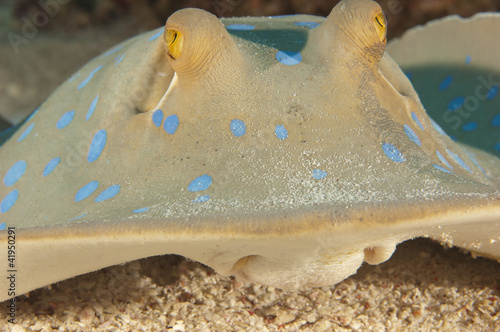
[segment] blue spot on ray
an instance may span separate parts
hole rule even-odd
[[[161,124],[163,120],[164,115],[161,109],[159,109],[155,111],[154,112],[152,115],[152,120],[156,127],[159,127]]]
[[[276,59],[281,63],[287,65],[295,65],[301,62],[302,61],[302,57],[300,53],[301,52],[287,51],[278,51],[276,54]]]
[[[231,24],[226,27],[227,30],[241,31],[245,31],[254,30],[255,28],[255,26],[246,24]]]
[[[419,138],[415,132],[411,129],[411,127],[406,124],[405,123],[404,128],[405,133],[409,139],[419,146],[423,145],[422,144]]]
[[[96,203],[104,201],[108,199],[112,198],[118,194],[120,190],[120,185],[113,185],[104,190],[95,200]]]
[[[81,75],[81,72],[78,72],[72,76],[69,80],[68,82],[70,83],[74,81],[75,79]]]
[[[175,115],[171,115],[166,118],[164,124],[164,130],[169,134],[173,135],[176,131],[178,127],[179,123],[179,121],[178,116],[174,114]]]
[[[421,129],[425,131],[425,129],[419,119],[416,113],[412,111],[411,116],[414,121]]]
[[[442,91],[448,89],[451,84],[453,80],[452,76],[450,75],[451,76],[447,76],[441,83],[439,87],[439,90]]]
[[[242,120],[234,119],[233,119],[230,124],[230,129],[235,137],[240,137],[245,134],[246,130],[246,127],[243,121]]]
[[[496,151],[500,151],[500,142],[498,143],[494,146],[494,148]]]
[[[494,85],[488,92],[487,96],[487,100],[491,100],[491,99],[495,98],[498,93],[499,89],[498,85]]]
[[[102,54],[100,57],[105,57],[114,53],[122,49],[124,47],[120,45],[121,46],[118,46]]]
[[[69,220],[71,221],[79,219],[84,217],[88,214],[85,213],[85,214],[80,215]]]
[[[476,159],[473,153],[466,151],[466,153],[470,159],[476,166],[481,172],[485,173],[484,169],[479,164]]]
[[[105,57],[114,53],[123,48],[123,46],[118,46],[114,48],[113,48],[110,50],[106,52],[99,56],[100,58]]]
[[[462,107],[465,101],[465,97],[460,96],[452,100],[449,104],[447,108],[450,111],[455,111]]]
[[[204,196],[200,196],[194,199],[192,202],[196,203],[200,203],[208,201],[210,198],[210,196],[208,195],[202,195]]]
[[[461,128],[465,131],[468,132],[476,130],[478,126],[477,122],[470,122],[466,124]]]
[[[441,166],[437,165],[434,164],[433,167],[445,173],[454,174],[454,173],[447,169]]]
[[[97,67],[89,74],[89,75],[86,79],[81,82],[77,88],[79,90],[80,90],[88,84],[96,73],[104,66],[101,65]]]
[[[283,140],[287,138],[288,136],[288,132],[283,125],[276,125],[275,130],[275,135],[276,135],[278,139]]]
[[[470,168],[458,155],[447,149],[445,149],[448,155],[460,166],[467,171],[471,173],[472,173],[472,170]]]
[[[92,181],[84,186],[80,189],[78,191],[75,196],[75,202],[77,202],[81,201],[89,196],[97,189],[99,185],[98,181]]]
[[[312,173],[312,177],[315,179],[319,180],[323,179],[327,177],[327,172],[319,169],[314,169]]]
[[[7,212],[13,207],[17,200],[19,196],[19,191],[16,189],[7,194],[0,204],[0,213],[2,213],[2,214]]]
[[[309,21],[302,21],[300,22],[295,22],[294,25],[303,27],[307,27],[307,28],[311,29],[315,28],[320,25],[320,23]]]
[[[139,208],[132,211],[134,213],[141,213],[146,212],[151,208],[147,207],[142,207],[144,208]]]
[[[0,223],[0,230],[5,230],[6,228],[6,223]]]
[[[469,55],[468,54],[465,60],[465,64],[470,64],[471,60],[471,56]]]
[[[93,114],[96,108],[97,102],[98,104],[99,95],[97,95],[93,100],[90,105],[86,115],[86,121],[88,121]]]
[[[191,182],[188,187],[188,190],[192,192],[202,191],[208,189],[212,183],[212,179],[210,175],[205,174],[199,177],[198,177]]]
[[[122,55],[115,58],[116,62],[114,66],[116,67],[124,58],[126,54],[125,52],[123,55],[122,53]]]
[[[26,170],[27,166],[27,165],[26,161],[22,160],[20,160],[14,164],[7,172],[3,180],[5,185],[7,186],[11,186],[15,184],[24,174]]]
[[[500,114],[499,114],[495,116],[492,121],[492,125],[496,127],[500,126]]]
[[[448,168],[453,169],[453,168],[448,162],[442,154],[438,151],[436,151],[436,154],[439,160],[448,167]]]
[[[49,162],[45,167],[43,171],[43,175],[44,177],[48,175],[53,172],[56,167],[59,163],[61,159],[60,157],[56,157],[49,161]]]
[[[297,16],[300,14],[287,14],[285,15],[280,15],[268,16],[268,18],[272,18],[272,19],[276,18],[280,18],[291,17]]]
[[[62,129],[69,125],[73,119],[75,114],[75,110],[71,110],[63,114],[58,121],[56,125],[56,126],[58,129]]]
[[[38,112],[40,108],[41,107],[37,107],[29,116],[25,121],[26,122],[30,121]]]
[[[18,142],[20,142],[26,138],[31,132],[35,125],[35,123],[33,123],[29,126],[28,126],[20,136],[17,141]]]
[[[382,148],[386,156],[393,161],[399,163],[405,162],[406,160],[402,153],[393,145],[388,143],[383,143]]]
[[[440,134],[444,136],[448,136],[447,135],[441,127],[431,118],[429,118],[434,129]]]
[[[147,40],[149,41],[153,41],[159,38],[163,33],[163,29],[160,29]]]
[[[89,163],[93,162],[98,159],[102,152],[105,146],[107,139],[107,134],[106,130],[102,129],[101,128],[94,136],[91,143],[87,159]]]

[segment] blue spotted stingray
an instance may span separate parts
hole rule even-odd
[[[344,0],[325,18],[305,15],[219,19],[199,9],[184,9],[173,14],[162,29],[139,35],[96,57],[58,88],[27,120],[2,136],[7,139],[0,149],[0,212],[1,242],[4,249],[9,235],[15,233],[16,256],[12,263],[0,259],[0,270],[15,273],[15,293],[0,292],[0,301],[96,269],[153,255],[179,254],[209,265],[222,274],[284,288],[334,284],[354,273],[362,263],[377,264],[389,259],[398,243],[421,235],[492,258],[500,258],[500,160],[498,156],[498,84],[479,88],[478,109],[465,115],[471,101],[470,78],[476,75],[498,75],[492,61],[499,58],[483,39],[473,38],[453,44],[442,31],[464,29],[463,36],[475,36],[480,29],[500,32],[500,16],[493,14],[466,19],[453,18],[411,32],[391,44],[390,53],[406,68],[404,73],[386,51],[386,21],[380,7],[370,0]],[[0,277],[0,289],[9,289],[11,281]],[[411,83],[421,90],[420,98]]]

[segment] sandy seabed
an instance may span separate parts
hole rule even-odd
[[[255,284],[242,283],[232,278],[220,276],[201,264],[189,261],[177,256],[161,256],[144,259],[73,278],[18,298],[16,324],[6,323],[6,318],[0,318],[0,331],[273,331],[498,331],[500,326],[500,264],[484,258],[474,258],[455,249],[446,249],[430,240],[419,239],[402,243],[390,260],[377,266],[363,265],[357,274],[334,286],[300,290],[292,292]],[[7,308],[3,304],[0,308],[0,317],[7,316]]]

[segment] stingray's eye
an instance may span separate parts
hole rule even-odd
[[[386,41],[387,23],[384,13],[381,11],[375,16],[374,20],[374,24],[379,38],[381,42],[385,42]]]
[[[164,36],[165,40],[165,43],[168,55],[173,59],[175,60],[179,58],[181,56],[183,44],[183,37],[181,32],[177,30],[173,29],[166,29]]]
[[[228,71],[229,67],[240,69],[242,58],[238,47],[225,28],[221,21],[214,15],[202,10],[193,8],[186,8],[173,13],[167,20],[165,24],[164,39],[160,41],[165,50],[162,54],[170,67],[174,70],[179,81],[194,83],[202,81],[206,72],[210,75],[220,75],[222,66]],[[209,84],[216,79],[212,78],[205,84]],[[228,73],[224,71],[225,75],[234,75]],[[228,78],[219,78],[220,81]]]

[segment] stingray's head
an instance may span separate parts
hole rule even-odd
[[[269,25],[269,19],[249,18],[235,28],[229,21],[226,28],[216,16],[201,10],[190,8],[175,12],[166,23],[163,38],[162,53],[156,60],[164,63],[173,74],[167,90],[162,84],[157,90],[157,103],[135,107],[147,112],[160,109],[177,116],[180,123],[179,130],[183,127],[193,132],[201,132],[208,127],[195,119],[203,118],[221,126],[212,128],[211,138],[215,143],[224,141],[227,127],[234,120],[240,121],[254,138],[265,145],[273,139],[273,129],[269,138],[263,129],[267,123],[280,127],[281,134],[275,134],[283,138],[285,131],[298,126],[301,135],[296,137],[301,141],[305,140],[302,124],[316,120],[312,113],[336,116],[340,116],[364,102],[368,108],[418,108],[418,99],[409,82],[399,68],[385,53],[387,23],[381,7],[372,0],[346,0],[337,5],[322,24],[310,25],[292,25],[294,18],[278,20]],[[346,117],[346,121],[356,122],[360,120]],[[253,116],[249,114],[264,114],[268,117]]]

